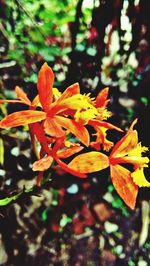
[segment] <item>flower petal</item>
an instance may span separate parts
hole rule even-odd
[[[137,146],[138,141],[138,137],[137,132],[136,130],[130,130],[132,131],[128,131],[128,133],[122,138],[121,139],[121,140],[116,143],[111,153],[110,157],[122,157],[126,155]]]
[[[50,168],[51,165],[53,161],[53,157],[49,156],[45,157],[33,163],[33,165],[32,170],[35,171],[44,171]]]
[[[61,168],[67,172],[73,175],[74,176],[76,176],[82,178],[86,178],[87,177],[86,174],[82,173],[71,168],[70,166],[63,162],[57,157],[55,157],[55,159]]]
[[[124,202],[132,209],[136,208],[135,207],[138,190],[138,186],[133,182],[130,171],[123,167],[119,165],[112,165],[114,166],[110,166],[110,170],[112,182],[116,190]]]
[[[109,165],[109,161],[107,156],[106,155],[99,152],[91,151],[93,152],[90,152],[79,155],[72,160],[69,164],[68,166],[73,169],[82,173],[90,173],[102,170],[108,167]]]
[[[84,145],[88,146],[89,144],[89,134],[87,130],[84,126],[79,123],[75,121],[65,117],[55,116],[55,121],[60,125],[66,129],[67,129],[79,139]]]
[[[53,96],[52,88],[53,86],[54,78],[54,74],[52,70],[48,65],[47,63],[44,63],[41,68],[38,75],[38,81],[37,85],[39,96],[40,101],[43,108],[46,112],[50,109],[50,106],[52,102]]]
[[[66,89],[59,98],[56,103],[57,105],[61,103],[59,102],[61,102],[65,99],[70,97],[76,94],[79,94],[80,92],[80,88],[78,83],[75,83],[73,84]]]
[[[81,146],[72,146],[72,147],[62,150],[61,150],[57,152],[57,156],[60,158],[65,158],[69,157],[78,152],[82,150],[84,148]]]
[[[134,183],[140,187],[150,187],[150,182],[147,181],[144,175],[144,170],[143,168],[139,169],[138,167],[138,169],[131,174],[131,175],[133,179]]]
[[[37,139],[41,145],[41,146],[46,153],[50,155],[51,153],[51,149],[48,145],[47,137],[46,136],[43,128],[43,124],[41,123],[36,122],[38,123],[33,123],[29,125],[31,136],[32,139],[32,133],[34,138],[34,134],[35,135]]]
[[[109,90],[109,89],[107,86],[106,88],[102,89],[99,93],[96,98],[96,105],[97,109],[99,107],[106,107],[109,101],[111,100],[107,99]]]
[[[16,86],[15,89],[16,94],[18,99],[19,99],[26,104],[30,106],[31,104],[31,102],[28,98],[25,92],[18,86]]]
[[[20,126],[26,125],[39,121],[44,120],[46,116],[45,112],[32,110],[27,110],[23,111],[15,112],[7,116],[2,120],[0,122],[0,127],[3,128],[10,128]]]
[[[45,132],[49,135],[53,137],[54,137],[58,138],[63,136],[65,135],[65,131],[62,128],[57,122],[55,119],[56,118],[47,118],[44,123]]]
[[[112,129],[116,130],[120,132],[123,132],[123,130],[116,126],[110,123],[98,120],[99,119],[91,119],[88,124],[94,127],[96,126],[103,127],[107,129]]]

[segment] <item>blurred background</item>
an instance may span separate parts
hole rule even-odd
[[[134,118],[138,117],[138,123],[137,127],[140,139],[145,146],[150,146],[150,129],[149,125],[150,115],[150,21],[150,2],[146,0],[73,0],[37,0],[0,0],[0,98],[15,99],[14,89],[17,84],[24,89],[31,100],[35,97],[36,91],[37,74],[42,64],[46,61],[52,68],[55,74],[55,81],[54,86],[62,91],[68,86],[75,82],[79,82],[82,93],[90,93],[94,97],[104,87],[110,87],[110,98],[109,109],[113,114],[110,121],[126,130]],[[104,265],[113,265],[146,266],[150,265],[150,245],[149,224],[150,202],[148,189],[140,189],[135,211],[130,211],[121,200],[112,186],[108,170],[101,173],[93,174],[85,181],[80,180],[67,174],[59,173],[40,189],[35,188],[31,193],[24,193],[16,203],[0,208],[0,241],[1,245],[0,256],[0,265],[35,265],[39,266],[54,265],[86,265],[91,266]],[[27,128],[20,129],[1,130],[0,137],[1,164],[0,175],[0,198],[12,195],[35,185],[35,173],[30,169],[35,158],[31,151],[31,144]],[[0,118],[7,114],[22,108],[18,105],[0,105]],[[147,177],[150,172],[147,168]]]

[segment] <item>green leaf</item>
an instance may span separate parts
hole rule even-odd
[[[0,138],[0,164],[3,165],[4,161],[4,144],[2,138]]]
[[[30,189],[22,189],[24,190],[12,196],[7,197],[3,199],[0,199],[0,206],[5,206],[11,203],[15,203],[15,201],[23,195],[27,193],[28,193],[32,192],[33,188],[28,188]]]

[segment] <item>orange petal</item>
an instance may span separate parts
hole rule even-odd
[[[107,100],[109,90],[108,86],[107,88],[102,89],[97,96],[96,101],[96,106],[97,108],[102,107],[106,107],[108,103],[110,100],[109,99]]]
[[[110,170],[112,182],[116,190],[124,202],[132,209],[136,208],[135,207],[138,190],[138,186],[133,182],[130,171],[123,167],[119,165],[112,165],[114,166],[110,166]]]
[[[93,151],[91,152],[90,152],[79,155],[72,160],[69,164],[68,166],[73,169],[82,173],[90,173],[102,170],[108,167],[109,166],[109,162],[108,157],[104,154],[103,154],[99,152]]]
[[[29,126],[31,134],[31,138],[33,133],[34,134],[41,145],[43,149],[46,153],[50,155],[51,153],[51,149],[48,145],[47,136],[46,138],[45,133],[43,127],[43,125],[42,124],[37,122],[37,123],[30,124]]]
[[[87,130],[84,126],[77,122],[68,118],[59,116],[55,116],[55,121],[60,125],[66,129],[67,129],[79,139],[84,145],[88,146],[89,144],[89,134]]]
[[[61,168],[72,175],[75,176],[82,178],[86,178],[87,177],[86,174],[80,172],[73,169],[65,163],[61,161],[58,157],[55,157],[55,159]]]
[[[116,143],[111,153],[110,157],[122,157],[126,155],[133,149],[137,146],[138,141],[138,137],[137,132],[136,130],[129,130],[127,134],[122,138],[121,139],[121,140]]]
[[[15,112],[7,116],[2,120],[0,122],[0,127],[3,128],[10,128],[20,126],[27,125],[35,122],[40,121],[45,119],[46,115],[44,112],[40,111],[28,110],[23,111]]]
[[[38,75],[38,81],[37,85],[39,96],[40,101],[42,106],[45,111],[48,111],[50,108],[51,102],[52,104],[53,94],[52,90],[54,79],[54,74],[52,70],[48,65],[47,63],[44,63],[41,68]]]
[[[0,103],[22,103],[27,104],[23,102],[24,101],[18,100],[12,100],[0,99]]]
[[[97,127],[103,127],[107,129],[112,129],[122,132],[124,131],[118,127],[117,127],[114,125],[110,123],[102,121],[96,119],[92,119],[90,120],[89,120],[88,124],[94,127],[97,126],[95,127],[99,126]]]
[[[16,94],[18,99],[19,99],[23,102],[28,105],[31,105],[31,102],[28,98],[25,92],[18,86],[16,86],[15,89]]]
[[[73,146],[71,147],[57,152],[57,156],[60,158],[65,158],[69,157],[78,152],[82,150],[84,148],[81,146]]]
[[[73,84],[66,89],[59,98],[56,103],[57,105],[61,103],[59,102],[61,102],[65,99],[70,97],[76,94],[79,94],[80,92],[80,88],[78,83],[75,83]]]
[[[49,135],[53,137],[54,137],[58,138],[63,136],[65,135],[65,131],[62,128],[57,122],[56,120],[55,122],[55,118],[47,118],[44,123],[45,132]]]
[[[51,107],[52,107],[49,113],[50,113],[51,116],[66,110],[67,109],[69,108],[62,102],[66,99],[69,98],[74,95],[80,93],[80,88],[78,83],[75,83],[73,84],[66,89],[58,99],[58,100],[53,103],[52,103]]]
[[[48,157],[45,157],[33,163],[33,165],[32,170],[35,171],[44,171],[50,168],[51,165],[53,161],[53,158],[50,156],[46,156]]]

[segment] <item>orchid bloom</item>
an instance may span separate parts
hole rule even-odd
[[[54,74],[51,68],[45,62],[39,72],[37,85],[38,91],[38,95],[32,103],[30,101],[27,97],[24,92],[20,90],[20,94],[17,95],[20,100],[1,100],[1,103],[6,102],[11,102],[13,103],[18,102],[29,105],[31,110],[27,110],[13,113],[7,116],[2,120],[0,122],[0,128],[9,128],[23,125],[27,125],[42,121],[44,127],[44,131],[48,134],[53,137],[61,137],[65,135],[65,131],[62,129],[65,128],[66,129],[76,136],[81,142],[87,146],[89,145],[89,134],[86,128],[82,125],[74,120],[64,116],[62,112],[66,110],[76,110],[82,105],[85,109],[90,107],[90,103],[85,99],[84,100],[80,92],[79,85],[76,83],[67,88],[57,100],[53,103],[53,90]],[[43,110],[40,111],[36,110],[35,102],[41,105]]]
[[[62,169],[66,172],[67,172],[73,175],[81,178],[85,178],[87,177],[85,173],[82,173],[73,169],[64,162],[63,163],[62,159],[65,159],[79,152],[84,148],[78,144],[74,144],[68,148],[66,148],[64,142],[64,138],[62,137],[63,138],[59,138],[55,143],[53,148],[50,148],[51,152],[52,153],[46,154],[42,154],[42,158],[34,162],[32,167],[33,171],[40,171],[37,178],[37,185],[40,186],[41,184],[41,180],[43,177],[44,171],[48,170],[55,161],[56,161],[61,168]]]
[[[38,160],[33,163],[33,171],[39,171],[37,179],[37,185],[40,185],[44,172],[52,166],[53,162],[57,162],[60,167],[67,172],[78,177],[83,178],[88,176],[85,174],[96,172],[104,169],[110,166],[110,173],[113,184],[119,195],[130,208],[134,209],[139,186],[149,187],[150,183],[146,179],[144,175],[144,167],[148,166],[149,159],[146,157],[142,157],[142,153],[147,151],[147,147],[142,147],[138,140],[137,131],[132,129],[138,120],[135,120],[126,134],[123,138],[115,144],[107,139],[107,131],[112,130],[123,131],[105,120],[111,115],[107,109],[107,105],[109,101],[108,96],[108,88],[103,89],[96,98],[90,98],[90,94],[85,95],[81,95],[78,83],[73,84],[62,93],[53,87],[54,79],[54,74],[51,68],[45,62],[39,72],[37,86],[38,94],[31,103],[22,89],[17,86],[15,90],[18,99],[14,100],[9,100],[1,99],[0,103],[20,103],[29,107],[29,110],[19,111],[8,115],[0,121],[0,128],[10,128],[23,125],[29,125],[31,139],[34,147],[36,140],[40,143],[41,147],[40,156],[37,156]],[[88,147],[89,146],[96,150],[77,155],[68,165],[63,160],[83,150],[83,147],[78,143],[71,143],[67,138],[67,133],[72,133],[81,143]],[[85,125],[93,127],[95,131],[96,140],[90,142],[90,134]],[[109,156],[99,151],[101,147],[106,152],[113,148]],[[122,164],[130,164],[134,170],[129,170]]]
[[[120,196],[131,209],[134,209],[137,195],[138,191],[138,187],[146,187],[150,186],[150,182],[147,181],[144,175],[144,167],[148,167],[149,159],[146,157],[142,157],[142,153],[147,151],[149,149],[146,147],[142,147],[140,142],[138,144],[138,138],[137,131],[132,129],[137,121],[136,119],[132,124],[126,135],[119,141],[117,142],[112,151],[109,158],[110,166],[110,172],[113,184],[115,188]],[[133,172],[125,168],[122,164],[131,164],[133,167]]]
[[[100,150],[101,145],[102,147],[105,151],[109,151],[113,146],[114,144],[113,142],[108,140],[107,137],[107,131],[110,130],[116,130],[120,132],[124,131],[123,130],[103,120],[107,120],[111,114],[112,113],[108,112],[106,107],[110,100],[106,98],[108,98],[108,96],[109,88],[105,88],[101,90],[95,100],[94,104],[98,112],[97,116],[93,119],[89,119],[88,124],[89,125],[93,127],[95,130],[97,132],[92,135],[94,136],[95,134],[97,140],[90,142],[90,146],[98,151],[98,150]]]

